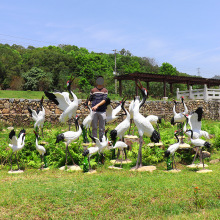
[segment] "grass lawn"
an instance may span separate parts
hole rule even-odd
[[[25,99],[41,99],[42,95],[44,95],[44,92],[42,91],[23,91],[5,90],[0,90],[0,98],[8,98]],[[80,99],[87,99],[87,96],[90,94],[83,93],[76,91],[73,90],[73,91],[77,96]],[[120,94],[110,94],[109,92],[108,97],[112,100],[120,100],[123,98],[118,95]],[[149,96],[148,99],[148,101],[156,101],[159,99],[155,99]],[[169,98],[168,101],[172,101],[173,99],[174,98]],[[48,98],[46,97],[45,97],[46,99]]]
[[[0,90],[0,98],[9,98],[26,99],[41,99],[42,95],[44,95],[44,92],[42,91],[22,91],[6,90]]]
[[[44,95],[44,92],[42,91],[23,91],[5,90],[0,90],[0,98],[8,98],[25,99],[41,99],[42,95]],[[81,93],[74,91],[73,91],[77,96],[80,99],[86,99],[89,94]],[[122,98],[118,95],[113,94],[109,94],[109,97],[113,100],[121,100]],[[44,98],[47,99],[47,97]]]
[[[131,172],[130,168],[134,165],[135,161],[130,165],[124,165],[122,170],[109,170],[110,161],[106,161],[104,166],[98,165],[96,174],[90,175],[88,173],[60,171],[59,169],[53,168],[47,171],[41,171],[25,164],[26,169],[22,174],[9,174],[9,156],[10,151],[5,152],[8,147],[8,137],[9,131],[1,125],[0,128],[0,160],[2,164],[7,157],[8,163],[4,166],[0,166],[0,219],[92,219],[164,219],[220,219],[220,174],[219,163],[213,164],[206,162],[213,173],[200,174],[182,164],[177,163],[177,168],[183,170],[178,173],[166,173],[166,162],[161,162],[156,164],[157,170],[152,173],[146,172]],[[57,132],[66,131],[68,126],[66,125],[61,127],[47,124],[45,130],[45,135],[44,140],[48,143],[47,150],[52,152],[52,144],[54,149],[53,153],[65,157],[65,147],[61,150],[62,144],[55,147],[55,139]],[[40,99],[44,92],[4,91],[0,90],[0,98],[21,98]],[[173,136],[176,126],[171,126],[170,123],[165,122],[160,126],[161,137],[166,149],[170,144],[175,142]],[[217,135],[220,128],[220,123],[215,121],[202,120],[202,129],[207,131],[211,134]],[[26,128],[26,141],[30,143],[24,146],[28,150],[32,149],[35,152],[34,140],[33,127]],[[220,151],[215,151],[212,155],[211,159],[220,158]],[[198,187],[198,194],[194,194],[195,187]],[[21,127],[15,127],[17,134]],[[109,130],[113,129],[116,125],[112,124]],[[210,139],[212,144],[216,136]],[[34,157],[40,157],[35,153]],[[149,137],[145,139],[149,142]]]
[[[8,174],[9,165],[0,167],[0,219],[158,219],[219,219],[220,215],[220,174],[219,163],[215,164],[211,164],[206,161],[213,173],[200,174],[182,164],[177,163],[177,168],[183,170],[178,173],[166,173],[166,164],[163,162],[156,164],[157,170],[152,173],[146,172],[131,172],[130,169],[134,164],[123,166],[124,170],[109,170],[110,161],[106,161],[104,166],[98,165],[96,174],[91,175],[87,173],[61,171],[52,167],[49,171],[41,171],[36,168],[27,167],[23,174]],[[160,129],[162,140],[165,142],[172,138],[175,127],[167,129],[164,127]],[[216,133],[212,129],[213,125],[220,127],[218,122],[203,121],[204,128],[212,134]],[[0,133],[1,144],[7,144],[8,133],[7,129],[3,129]],[[45,137],[46,141],[52,140],[56,137],[49,139],[56,128],[45,129]],[[220,151],[215,151],[212,155],[212,159],[220,158]],[[33,132],[33,128],[26,128],[27,132],[26,136],[30,136]],[[194,194],[195,187],[198,187],[198,195]],[[20,129],[16,127],[16,132]],[[67,130],[67,126],[63,128]]]
[[[219,164],[209,166],[213,173],[199,174],[194,170],[190,170],[184,167],[180,173],[164,173],[164,164],[160,164],[157,170],[152,173],[144,172],[145,173],[132,172],[126,169],[120,171],[108,170],[108,163],[103,167],[99,167],[96,174],[91,175],[78,172],[70,172],[54,169],[47,171],[41,171],[34,169],[29,169],[21,174],[8,174],[6,170],[0,170],[0,219],[219,219],[220,213],[220,175]],[[194,186],[199,188],[198,198],[196,199],[194,192]]]

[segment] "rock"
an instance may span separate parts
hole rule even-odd
[[[67,171],[81,171],[82,170],[79,166],[75,165],[71,165],[73,166],[68,165],[67,167]],[[65,166],[63,166],[58,169],[60,170],[65,170]]]
[[[95,174],[98,172],[96,170],[90,170],[84,174],[90,174],[88,175]]]
[[[123,168],[112,166],[107,167],[110,169],[122,170],[121,169]]]
[[[121,160],[120,159],[118,160],[110,160],[110,163],[115,164],[121,164]],[[122,163],[123,164],[127,164],[132,163],[132,161],[128,159],[127,160],[123,160]]]
[[[134,168],[130,169],[130,171],[134,171],[143,172],[147,171],[152,172],[155,170],[156,170],[156,166],[143,166],[140,168],[136,169]]]
[[[59,109],[55,109],[55,114],[62,114],[62,113]]]
[[[23,173],[25,171],[21,170],[11,170],[7,172],[10,174],[14,174]]]
[[[188,144],[184,143],[182,144],[180,144],[179,149],[188,149],[192,147]]]
[[[203,168],[203,164],[198,163],[200,164],[195,164],[187,165],[188,168]],[[204,167],[208,167],[208,165],[206,164],[204,164]]]
[[[212,172],[212,170],[203,169],[201,170],[195,172],[197,173],[207,173]]]
[[[217,163],[220,162],[220,159],[214,159],[216,160],[212,160],[208,163],[215,164]]]
[[[173,169],[171,170],[166,170],[163,172],[172,173],[177,173],[182,171],[177,169]]]
[[[14,129],[14,127],[8,127],[7,129],[10,131]]]
[[[9,114],[10,113],[10,109],[8,107],[6,110],[6,108],[2,110],[2,114]]]
[[[206,151],[202,151],[202,155],[203,159],[208,158],[211,156],[210,152]]]

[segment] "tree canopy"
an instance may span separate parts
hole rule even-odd
[[[113,72],[115,67],[115,53],[101,53],[89,52],[86,48],[82,48],[72,45],[47,46],[47,47],[36,48],[32,46],[25,48],[23,46],[17,45],[0,44],[0,89],[46,90],[64,90],[67,81],[72,74],[75,78],[75,88],[78,88],[82,92],[87,93],[95,83],[95,80],[98,75],[104,75],[106,86],[111,94],[115,92],[115,85]],[[123,48],[116,54],[117,74],[127,74],[135,72],[141,72],[176,75],[181,74],[170,63],[163,63],[161,67],[158,66],[153,58],[133,56],[130,51]],[[125,89],[124,93],[130,93],[134,86],[131,82],[129,88]]]

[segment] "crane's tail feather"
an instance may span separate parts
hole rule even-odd
[[[172,117],[171,120],[171,124],[174,125],[175,124],[174,120],[174,117]]]
[[[110,136],[111,140],[114,140],[112,141],[116,140],[117,136],[117,130],[113,129],[115,130],[111,130],[110,132]]]
[[[58,133],[57,138],[55,143],[59,143],[59,142],[64,140],[64,134],[62,133],[60,134],[59,135]]]
[[[82,156],[87,156],[89,154],[89,150],[87,149],[83,151],[85,152],[82,153]]]
[[[158,123],[161,123],[162,119],[161,117],[158,117]]]
[[[160,138],[160,134],[155,130],[154,130],[150,138],[152,142],[157,143],[159,143]]]
[[[211,146],[212,145],[208,142],[205,142],[204,145],[205,147],[210,148]]]
[[[165,153],[165,157],[169,157],[170,153],[170,151],[166,150]]]

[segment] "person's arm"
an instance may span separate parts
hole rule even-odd
[[[93,107],[92,108],[93,111],[96,111],[98,107],[106,103],[106,100],[102,100],[102,101]]]

